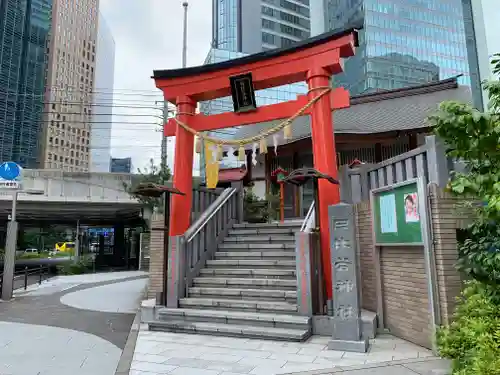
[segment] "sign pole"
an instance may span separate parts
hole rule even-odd
[[[13,162],[5,162],[0,165],[0,188],[11,190],[13,192],[12,197],[12,203],[10,221],[8,222],[3,275],[2,286],[2,294],[1,298],[5,301],[12,299],[13,293],[13,281],[15,269],[15,261],[17,242],[18,223],[17,222],[17,202],[19,191],[21,187],[20,179],[22,170],[20,166]]]
[[[4,265],[2,287],[2,300],[9,301],[13,295],[13,282],[15,267],[15,261],[17,238],[18,224],[16,220],[16,213],[17,205],[18,191],[14,191],[12,199],[12,205],[11,218],[8,223]]]

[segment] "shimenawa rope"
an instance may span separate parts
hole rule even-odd
[[[325,90],[312,99],[291,117],[281,122],[274,127],[254,136],[237,140],[231,139],[221,139],[209,136],[197,131],[175,117],[174,119],[178,125],[182,127],[182,128],[205,141],[212,143],[218,146],[227,145],[243,147],[242,146],[255,143],[267,138],[292,124],[294,120],[303,114],[309,108],[325,95],[331,91],[331,87],[319,87],[310,89],[308,93],[323,89]],[[178,112],[177,115],[192,115],[194,114]]]

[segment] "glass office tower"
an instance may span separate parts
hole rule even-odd
[[[251,54],[275,48],[286,47],[298,41],[306,39],[310,36],[309,0],[250,0],[212,0],[213,22],[213,36],[212,47],[218,49]]]
[[[39,147],[39,140],[42,128],[42,121],[47,61],[47,49],[51,18],[52,0],[0,0],[0,162],[13,160],[24,167],[33,168],[38,167]]]
[[[287,47],[310,37],[309,0],[212,0],[213,33],[212,46],[204,64],[216,63],[276,48]],[[296,99],[297,95],[307,93],[307,88],[304,82],[256,91],[257,106],[262,106]],[[233,110],[232,97],[227,97],[200,103],[200,111],[206,114],[217,114]],[[233,168],[238,167],[243,163],[231,154],[220,163],[220,168]],[[216,137],[229,139],[234,137],[237,128],[230,128],[220,130],[211,134]],[[204,153],[202,150],[200,164],[200,173],[203,178],[205,174],[204,159]]]
[[[459,82],[472,87],[473,101],[477,108],[483,108],[474,25],[470,0],[310,0],[318,3],[311,5],[316,9],[319,2],[324,11],[312,13],[326,17],[322,22],[327,30],[363,25],[360,35],[360,45],[355,56],[347,60],[344,73],[335,77],[335,83],[349,89],[352,95],[382,90],[396,89],[460,75]]]

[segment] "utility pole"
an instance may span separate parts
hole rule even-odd
[[[168,164],[168,157],[167,159],[168,151],[167,153],[168,138],[166,137],[162,134],[161,153],[161,161],[163,165],[167,166]],[[168,107],[168,102],[164,100],[163,117],[163,122],[161,130],[163,134],[163,128],[164,124],[168,121],[169,114]]]
[[[184,1],[182,5],[184,9],[183,35],[182,61],[182,68],[186,68],[187,64],[187,24],[188,6],[188,2]],[[168,138],[162,135],[161,152],[161,161],[163,166],[168,166]],[[168,121],[169,113],[168,103],[169,102],[165,101],[163,111],[163,125]],[[164,186],[168,181],[163,181]]]
[[[188,2],[186,1],[182,3],[184,10],[183,35],[182,63],[182,67],[185,68],[187,65],[187,22],[188,6]],[[161,160],[164,166],[168,166],[168,138],[162,135],[161,152]],[[169,113],[168,103],[169,102],[165,101],[163,111],[163,125],[168,121]]]
[[[183,36],[183,42],[182,61],[182,66],[184,69],[187,65],[187,22],[188,6],[188,2],[186,1],[182,4],[184,8],[184,15]]]

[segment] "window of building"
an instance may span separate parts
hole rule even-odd
[[[262,32],[262,42],[268,44],[275,44],[275,36],[271,34],[264,32]]]

